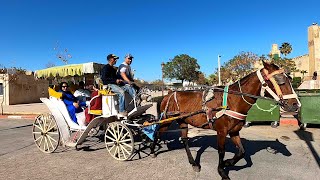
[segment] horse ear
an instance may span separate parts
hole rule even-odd
[[[263,66],[266,68],[269,64],[267,63],[263,60],[262,59]]]

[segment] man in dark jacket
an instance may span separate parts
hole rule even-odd
[[[109,54],[107,57],[108,64],[106,64],[103,68],[101,72],[101,78],[103,82],[103,84],[108,86],[112,91],[118,95],[119,99],[119,115],[123,116],[127,116],[127,112],[125,110],[125,93],[123,89],[118,86],[122,81],[123,80],[117,79],[117,74],[116,76],[117,69],[114,65],[116,64],[117,59],[119,59],[119,57],[113,54]]]

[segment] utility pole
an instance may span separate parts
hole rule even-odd
[[[220,71],[220,57],[222,56],[218,55],[218,86],[221,86],[221,82]]]
[[[163,69],[165,65],[164,61],[163,63],[162,61],[161,65],[162,79],[162,96],[164,96],[164,76]]]

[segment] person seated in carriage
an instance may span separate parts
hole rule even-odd
[[[91,92],[87,89],[85,89],[85,83],[82,81],[80,81],[78,86],[79,88],[75,91],[73,95],[80,101],[85,102],[90,99],[90,96]]]
[[[127,116],[128,113],[126,112],[125,107],[125,93],[123,89],[119,87],[120,84],[122,80],[118,79],[117,78],[117,74],[116,76],[117,69],[114,65],[116,64],[117,59],[119,59],[119,57],[113,54],[109,54],[107,57],[107,59],[108,63],[102,68],[101,74],[101,78],[103,82],[103,85],[106,86],[112,90],[110,91],[112,91],[118,95],[119,101],[119,115],[123,116]]]
[[[85,123],[88,124],[89,124],[91,120],[92,120],[97,116],[101,115],[102,113],[102,97],[100,93],[99,92],[98,85],[96,84],[94,84],[92,88],[93,88],[93,90],[91,94],[91,98],[90,103],[88,106],[89,107],[85,109]]]
[[[68,88],[69,88],[68,84],[67,82],[64,82],[60,83],[60,88],[59,92],[62,92],[62,96],[61,98],[66,106],[68,111],[71,118],[74,122],[79,124],[77,120],[76,113],[79,113],[83,111],[83,109],[81,108],[86,106],[86,103],[78,100],[70,91]]]

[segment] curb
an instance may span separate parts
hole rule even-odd
[[[280,126],[283,125],[289,125],[300,126],[298,124],[298,120],[294,118],[280,118]]]
[[[14,115],[10,114],[12,115],[0,115],[0,119],[24,119],[33,120],[39,115],[37,114],[27,114],[29,115],[23,114],[24,115],[12,114]]]

